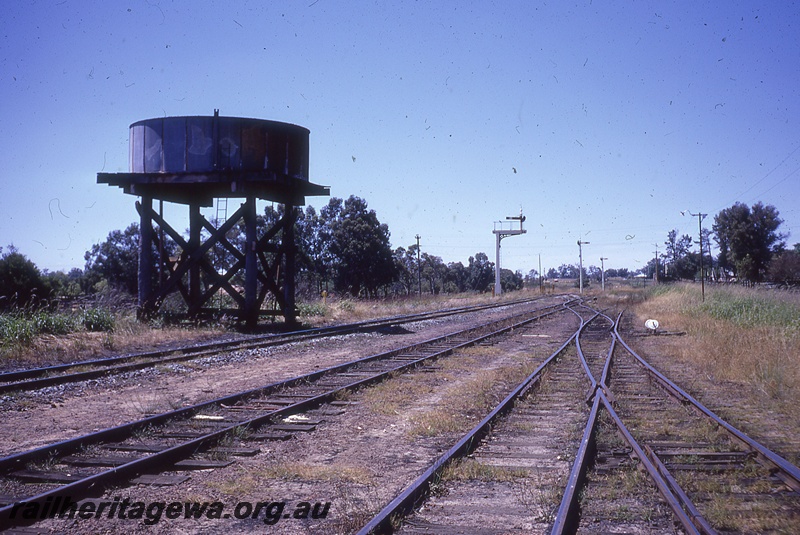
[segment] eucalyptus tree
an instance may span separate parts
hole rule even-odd
[[[718,259],[720,267],[749,282],[759,282],[764,280],[770,262],[774,255],[783,251],[785,244],[784,240],[786,236],[777,231],[783,222],[774,206],[758,202],[751,207],[739,202],[719,212],[715,217],[712,229],[720,251]]]

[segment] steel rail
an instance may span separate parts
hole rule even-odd
[[[582,367],[591,384],[587,400],[593,400],[592,407],[565,489],[551,532],[554,535],[561,535],[565,533],[573,533],[577,531],[579,515],[579,495],[586,482],[586,475],[596,453],[596,444],[595,435],[600,398],[594,394],[599,386],[589,367],[580,343],[580,336],[586,326],[601,314],[597,311],[583,304],[581,305],[594,313],[590,319],[582,322],[575,339],[576,351]]]
[[[560,310],[554,310],[521,320],[463,342],[457,343],[430,354],[360,379],[320,394],[314,395],[283,408],[268,411],[257,417],[246,420],[143,457],[26,499],[25,503],[43,503],[60,495],[82,496],[101,491],[108,485],[127,481],[142,474],[158,470],[215,444],[222,438],[243,428],[256,427],[272,421],[276,417],[287,416],[308,410],[333,399],[338,392],[381,381],[393,374],[418,366],[425,361],[437,358],[523,326]],[[140,427],[195,413],[199,406],[194,406],[167,413],[49,446],[0,459],[0,471],[9,472],[21,463],[40,458],[48,451],[58,450],[59,456],[74,451],[87,443],[87,437],[94,443],[129,438],[134,426]],[[231,402],[278,385],[285,385],[287,381],[204,403],[203,407],[225,402]],[[33,523],[29,519],[11,519],[14,504],[0,508],[0,528],[6,522],[16,520],[18,524]],[[432,339],[429,344],[451,338],[468,331],[475,331],[480,328],[472,328]],[[317,378],[332,375],[329,370],[344,368],[341,365],[311,374]],[[308,382],[309,375],[289,380],[293,383]],[[360,363],[376,360],[377,355],[354,361]],[[409,348],[388,352],[392,355],[398,355],[409,350]],[[495,325],[509,321],[505,318],[488,324]],[[424,344],[416,344],[409,347],[418,347]]]
[[[597,381],[592,373],[580,342],[580,336],[583,332],[583,328],[593,321],[602,316],[608,320],[613,326],[614,320],[602,312],[582,304],[581,306],[588,309],[595,314],[582,326],[581,331],[576,339],[576,347],[579,359],[584,370],[591,383],[590,389],[586,397],[587,404],[592,404],[592,400],[597,389],[603,387],[610,371],[610,364],[615,345],[615,337],[611,332],[611,344],[606,356],[605,365],[602,372],[600,381]],[[608,392],[606,391],[607,397],[610,397]]]
[[[675,496],[670,485],[636,442],[613,408],[612,404],[606,394],[610,390],[606,382],[608,378],[617,336],[616,331],[616,322],[604,314],[597,312],[587,323],[602,315],[612,323],[611,342],[603,370],[602,379],[598,384],[594,379],[579,344],[580,333],[583,327],[579,330],[576,345],[584,370],[592,381],[594,400],[589,418],[585,427],[581,443],[574,463],[550,535],[560,535],[577,532],[579,521],[579,491],[585,486],[588,469],[593,462],[596,452],[596,436],[598,411],[601,403],[648,473],[659,491],[689,534],[700,533],[694,523],[695,518],[690,518],[684,510],[682,501]]]
[[[599,409],[601,401],[600,396],[594,396],[592,407],[570,475],[551,531],[551,535],[561,535],[567,533],[575,533],[578,527],[579,513],[580,490],[585,486],[588,469],[596,455],[596,433]]]
[[[544,369],[560,355],[577,336],[578,329],[569,338],[511,392],[485,417],[453,446],[441,456],[421,475],[388,504],[359,531],[358,535],[389,533],[393,531],[392,522],[398,516],[404,515],[413,510],[417,504],[429,493],[432,482],[439,478],[444,468],[454,459],[468,455],[476,448],[481,439],[485,437],[489,432],[493,423],[500,417],[512,409],[515,401],[525,395],[540,378]],[[581,329],[584,322],[581,318]],[[570,309],[574,313],[580,317],[577,313]]]
[[[644,448],[646,454],[661,475],[683,504],[688,514],[699,530],[708,535],[714,535],[717,533],[699,511],[689,497],[663,463],[658,457],[653,449],[649,445],[645,445]]]
[[[613,361],[613,357],[617,341],[617,337],[613,329],[616,320],[602,313],[601,314],[610,321],[612,325],[611,333],[611,343],[607,354],[600,381],[599,383],[601,388],[602,388],[607,399],[613,404],[615,401],[613,394],[607,385],[610,378],[611,368]]]
[[[594,378],[580,343],[580,335],[583,331],[584,327],[601,315],[613,322],[608,316],[585,305],[581,305],[594,312],[593,316],[582,325],[576,338],[576,348],[579,360],[591,384],[591,388],[586,400],[592,404],[592,408],[584,430],[580,445],[567,482],[564,493],[551,530],[551,535],[562,535],[566,533],[575,533],[578,527],[579,519],[580,490],[586,485],[586,474],[596,455],[596,434],[599,410],[601,403],[601,397],[596,395],[598,388],[603,388],[609,372],[611,357],[613,353],[615,338],[612,333],[612,343],[607,355],[600,383]]]
[[[590,319],[583,323],[578,331],[576,338],[576,349],[582,366],[591,383],[589,396],[588,394],[587,399],[589,399],[593,396],[598,384],[591,371],[580,344],[580,335],[585,327],[599,316],[599,312],[595,311],[595,314]]]
[[[775,469],[785,477],[781,479],[796,492],[800,492],[800,468],[758,442],[724,420],[692,396],[669,379],[638,355],[620,336],[618,331],[619,317],[614,331],[621,344],[649,373],[661,385],[680,401],[689,403],[699,411],[725,430],[736,440],[752,451],[756,453],[758,459]]]
[[[387,317],[354,323],[257,336],[241,339],[186,346],[164,350],[122,355],[36,368],[0,373],[0,393],[23,390],[31,390],[68,382],[75,382],[99,378],[108,375],[152,367],[161,364],[194,359],[228,350],[250,349],[285,344],[322,337],[339,335],[369,330],[385,326],[420,321],[453,315],[534,302],[543,298],[538,297],[531,299],[524,299],[507,302],[451,308],[437,311]],[[97,369],[58,375],[51,375],[89,366],[104,366]]]
[[[672,491],[670,486],[647,456],[642,448],[631,434],[614,409],[611,403],[605,395],[602,390],[598,390],[597,395],[600,399],[604,407],[614,422],[626,441],[632,449],[639,461],[648,473],[662,495],[687,533],[700,535],[698,528],[684,510],[682,501],[676,497]]]

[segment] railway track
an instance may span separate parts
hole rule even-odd
[[[674,492],[684,510],[701,533],[728,532],[776,533],[794,531],[800,524],[800,469],[726,422],[652,367],[623,341],[624,350],[617,356],[610,382],[616,401],[617,412],[647,456]],[[660,416],[655,423],[648,417],[655,412]]]
[[[648,365],[625,344],[616,329],[617,321],[595,310],[588,319],[584,307],[580,329],[485,418],[363,527],[360,535],[398,531],[411,534],[431,533],[440,535],[548,532],[556,533],[664,533],[791,532],[800,522],[800,496],[797,487],[800,470],[720,419]],[[567,429],[585,425],[579,441]],[[567,454],[572,461],[568,478],[563,460]],[[592,407],[577,403],[584,398]],[[575,340],[574,353],[567,348]]]
[[[608,371],[608,355],[613,349],[615,341],[612,330],[614,321],[606,315],[584,305],[579,310],[583,314],[585,324],[575,340],[577,356],[590,383],[585,399],[591,405],[591,398]]]
[[[185,471],[220,467],[229,464],[231,460],[219,460],[220,456],[252,455],[257,449],[246,442],[281,439],[314,427],[314,420],[293,420],[289,418],[327,404],[335,408],[340,393],[379,381],[455,351],[520,328],[543,317],[564,311],[563,304],[531,310],[474,328],[452,333],[418,344],[357,360],[197,405],[148,417],[140,420],[9,456],[0,459],[0,486],[5,494],[0,499],[5,505],[0,508],[0,527],[29,524],[49,515],[40,512],[52,509],[58,499],[68,496],[74,499],[99,493],[108,487],[127,483],[174,484],[186,479]]]
[[[580,319],[580,327],[499,403],[495,408],[377,514],[359,531],[359,535],[393,532],[399,523],[403,523],[402,532],[411,534],[430,533],[445,535],[464,533],[484,535],[504,533],[530,533],[549,521],[555,502],[549,494],[554,484],[568,473],[568,461],[574,453],[570,447],[570,425],[580,428],[584,419],[582,394],[591,383],[575,357],[571,358],[567,350],[595,314],[585,307],[574,307],[569,310]],[[478,478],[459,475],[471,472],[491,474],[485,482]],[[427,500],[433,491],[442,495],[429,504]],[[536,429],[550,429],[544,435],[534,436]],[[417,511],[406,523],[401,520]],[[555,470],[543,475],[547,466]],[[516,440],[521,435],[532,441]],[[566,446],[568,452],[555,452]],[[542,406],[537,403],[541,393]]]
[[[722,420],[651,366],[625,343],[617,329],[619,318],[614,324],[614,337],[623,351],[609,350],[609,372],[598,382],[592,414],[585,430],[581,448],[584,454],[577,458],[551,533],[603,533],[611,529],[629,532],[673,533],[768,532],[790,532],[800,523],[800,496],[797,492],[800,470]]]
[[[466,456],[454,461],[443,473],[430,500],[404,523],[399,532],[406,535],[467,533],[484,534],[506,532],[534,533],[546,531],[552,521],[553,513],[560,500],[560,491],[565,485],[580,437],[579,433],[588,415],[588,410],[580,394],[588,389],[590,384],[577,359],[574,346],[565,348],[545,367],[528,395],[516,402],[507,416],[498,420],[479,446]]]
[[[477,312],[533,302],[540,298],[470,306],[458,307],[437,311],[395,316],[353,323],[274,334],[254,336],[236,340],[190,345],[159,351],[144,352],[42,367],[0,373],[0,394],[32,390],[88,380],[211,356],[222,352],[278,346],[313,339],[360,332],[367,332],[387,327],[457,315]]]

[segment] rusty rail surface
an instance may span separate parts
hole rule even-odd
[[[662,495],[686,531],[691,534],[700,533],[693,521],[686,513],[683,508],[683,502],[675,495],[667,482],[662,476],[647,456],[642,448],[631,434],[602,391],[597,393],[602,402],[604,407],[629,445],[636,455],[639,461],[646,470]]]
[[[689,497],[658,457],[650,446],[646,445],[644,449],[647,456],[674,493],[676,494],[695,526],[702,532],[709,535],[715,534],[716,532],[698,510]]]
[[[635,354],[619,335],[618,328],[622,313],[615,319],[595,310],[590,320],[581,320],[581,325],[567,342],[525,381],[536,381],[535,376],[574,339],[582,366],[592,384],[592,391],[587,399],[592,407],[551,532],[552,534],[576,533],[580,522],[580,493],[586,483],[588,470],[594,461],[598,415],[604,409],[641,467],[645,470],[672,514],[672,521],[688,534],[716,534],[715,530],[704,517],[657,456],[637,442],[615,409],[613,395],[609,384],[615,351],[619,344],[633,355],[659,382],[666,392],[694,405],[706,415],[713,414]],[[508,398],[449,450],[359,531],[359,535],[392,532],[398,519],[413,510],[428,494],[431,484],[437,480],[445,466],[454,459],[472,453],[498,415],[507,412],[512,401],[513,393]],[[581,347],[580,338],[588,324],[602,315],[611,323],[609,345],[600,380],[595,379]],[[734,437],[759,450],[759,455],[773,462],[777,469],[788,471],[787,479],[798,469],[741,432],[736,432]],[[715,416],[713,420],[726,429],[736,429]]]
[[[608,355],[603,378],[598,384],[597,396],[629,446],[654,483],[684,529],[688,533],[701,533],[710,535],[718,533],[703,516],[650,446],[641,447],[629,431],[615,410],[607,378],[613,356],[613,344]],[[757,458],[768,465],[789,487],[797,491],[799,469],[719,417],[653,367],[631,349],[620,336],[618,329],[622,312],[613,323],[614,338],[659,385],[666,393],[684,404],[690,404],[700,413],[728,432],[732,438],[757,454]],[[581,477],[584,463],[591,463],[589,459],[579,456],[576,461],[552,534],[574,533],[578,525],[575,491],[585,479]],[[590,441],[587,435],[591,432],[588,424],[584,438]]]
[[[562,500],[555,518],[551,534],[556,535],[567,533],[576,533],[579,520],[579,495],[586,482],[586,477],[589,467],[592,463],[596,453],[596,442],[595,437],[599,410],[601,402],[601,396],[594,396],[591,412],[581,440],[580,446],[571,470]]]

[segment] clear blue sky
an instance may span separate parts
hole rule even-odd
[[[681,217],[681,209],[713,215],[736,202],[774,204],[781,213],[789,245],[800,241],[800,8],[795,2],[662,2],[592,1],[569,2],[495,1],[381,2],[320,0],[231,2],[147,0],[109,1],[50,0],[5,2],[0,27],[0,188],[0,247],[12,243],[42,269],[82,268],[84,251],[137,219],[133,197],[96,182],[97,172],[127,172],[129,123],[158,116],[222,114],[285,121],[311,129],[310,180],[330,186],[333,197],[361,196],[390,228],[393,247],[411,245],[419,233],[423,250],[449,261],[462,261],[482,250],[494,261],[493,222],[525,211],[528,234],[503,240],[503,267],[525,271],[537,267],[539,253],[545,268],[577,262],[579,237],[586,241],[583,262],[636,269],[646,263],[671,228],[697,237],[697,218]],[[188,226],[185,207],[173,207],[168,218],[178,229]],[[328,199],[309,198],[317,208]]]

